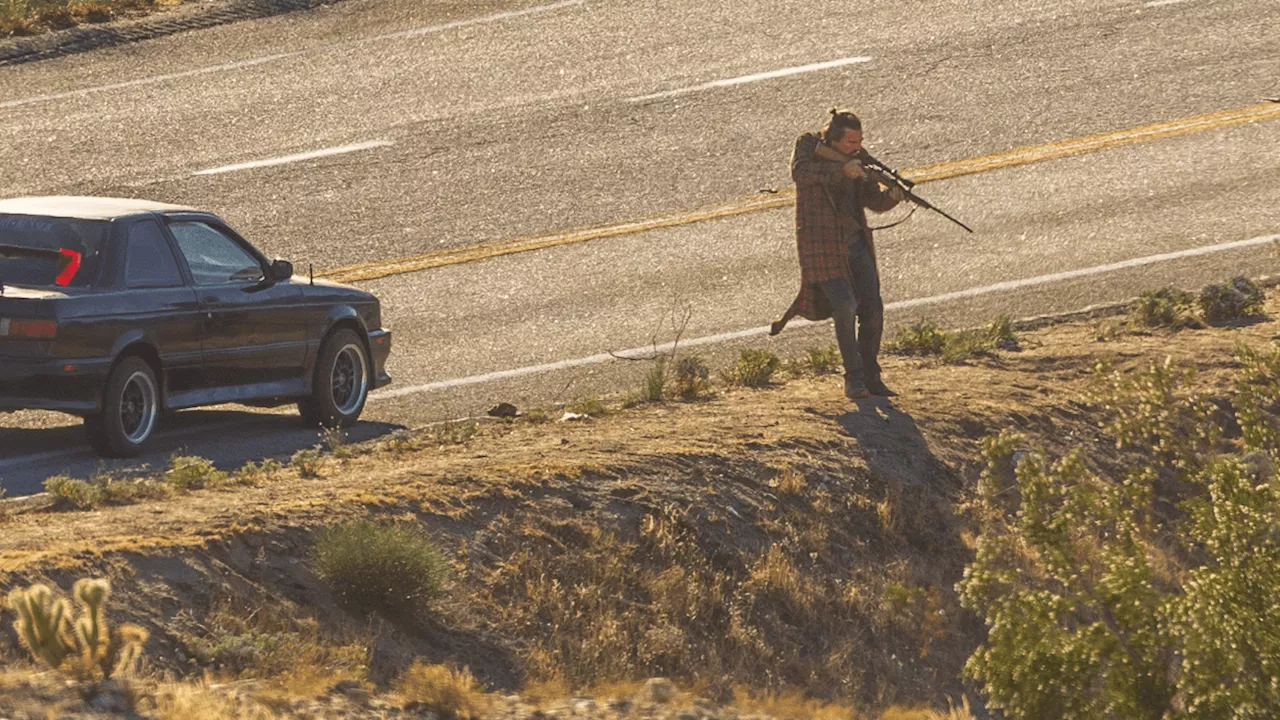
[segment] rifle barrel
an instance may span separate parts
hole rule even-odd
[[[865,151],[860,151],[857,157],[847,156],[831,147],[824,144],[819,144],[816,153],[819,157],[829,160],[840,162],[846,162],[857,159],[868,170],[875,175],[887,185],[897,185],[903,192],[905,197],[920,206],[933,211],[961,227],[970,233],[974,232],[970,227],[930,203],[912,192],[915,183],[901,176]]]

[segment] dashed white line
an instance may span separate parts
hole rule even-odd
[[[1236,241],[1143,257],[1076,270],[1038,276],[931,296],[887,303],[885,310],[899,310],[998,293],[1181,259],[1265,245],[1280,242],[1280,233]],[[369,402],[386,400],[506,379],[608,362],[621,358],[642,358],[673,350],[674,342],[662,345],[642,347],[543,364],[424,384],[378,391],[370,395]],[[686,348],[719,343],[767,334],[771,327],[761,326],[737,331],[682,340],[679,345]],[[804,327],[815,323],[798,318],[789,324],[793,327]]]
[[[1151,0],[1151,1],[1144,3],[1144,7],[1157,7],[1182,3],[1191,1],[1189,0]]]
[[[378,140],[337,147],[273,158],[223,166],[197,171],[192,175],[212,175],[244,170],[267,167],[344,154],[394,145],[392,141]]]
[[[710,89],[728,87],[764,80],[843,67],[850,65],[871,62],[871,57],[859,56],[759,73],[714,81],[684,88],[628,98],[627,102],[634,103],[657,99],[669,98]]]
[[[141,78],[133,80],[5,101],[0,101],[0,109],[7,109],[121,89],[157,84],[202,75],[239,70],[306,54],[369,43],[418,37],[476,25],[493,23],[518,17],[545,13],[585,4],[586,0],[562,0],[554,3],[418,28],[365,38],[360,38],[321,45],[297,51],[270,55],[184,71]]]

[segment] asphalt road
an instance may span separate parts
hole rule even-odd
[[[1158,124],[1090,147],[1063,146],[1063,155],[920,184],[920,193],[976,228],[972,236],[926,212],[877,237],[890,326],[926,314],[953,325],[1077,309],[1169,283],[1191,288],[1239,274],[1267,274],[1280,267],[1272,236],[1280,232],[1280,115],[1263,109],[1250,123],[1204,119],[1189,132],[1178,119],[1256,106],[1280,93],[1279,5],[1241,0],[1088,0],[932,3],[686,2],[613,0],[552,3],[355,0],[315,10],[6,69],[0,81],[0,195],[113,194],[190,204],[217,211],[267,252],[322,271],[378,262],[386,277],[358,283],[382,297],[386,322],[396,332],[392,387],[372,400],[357,436],[477,413],[501,400],[535,405],[632,387],[645,370],[643,362],[597,362],[600,355],[672,340],[672,316],[690,312],[681,339],[717,363],[745,345],[767,345],[784,354],[831,338],[829,326],[796,327],[769,341],[759,331],[786,308],[798,283],[788,205],[406,273],[396,259],[578,229],[619,225],[709,206],[732,209],[790,188],[786,162],[796,133],[819,126],[831,104],[858,109],[873,153],[900,168],[916,168]],[[231,408],[179,413],[146,461],[156,466],[179,448],[231,465],[315,443],[286,415]],[[48,474],[92,474],[100,464],[83,450],[75,419],[42,412],[0,416],[0,480],[11,496],[35,492]],[[376,142],[365,150],[222,172],[230,166]]]

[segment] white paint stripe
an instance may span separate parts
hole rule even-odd
[[[300,55],[301,51],[268,56],[163,75],[147,77],[129,81],[19,99],[0,102],[0,109],[7,109],[45,102],[83,96],[100,92],[154,84],[201,75],[236,70],[267,63],[277,60]]]
[[[356,152],[394,145],[392,141],[378,140],[297,154],[262,160],[229,165],[197,171],[192,175],[212,175],[257,168],[267,167]]]
[[[430,34],[434,34],[478,24],[495,22],[524,16],[550,12],[571,7],[584,5],[586,0],[565,0],[555,3],[518,10],[502,12],[479,18],[455,21],[438,25],[396,32],[349,42],[353,44],[412,38]]]
[[[1176,260],[1280,242],[1280,233],[1238,241],[1143,257],[1099,266],[1005,282],[945,294],[888,303],[885,310],[899,310],[992,294]],[[613,353],[604,353],[585,357],[461,378],[375,392],[370,395],[369,402],[388,400],[402,397],[595,364],[605,363],[620,358],[643,358],[673,349],[674,342],[656,346],[633,348]],[[765,334],[770,330],[769,325],[680,341],[680,347],[694,347],[725,342]],[[788,326],[803,327],[816,323],[802,319],[795,319]]]
[[[1144,7],[1156,7],[1177,4],[1190,1],[1188,0],[1152,0],[1152,1],[1144,3]]]
[[[277,54],[174,73],[147,77],[134,80],[0,102],[0,109],[7,109],[121,89],[155,84],[202,75],[243,69],[283,59],[355,45],[423,36],[474,25],[498,22],[517,17],[548,12],[585,4],[586,0],[564,0],[550,4],[495,14],[365,38],[361,38],[326,44],[293,52]]]
[[[656,99],[673,97],[709,89],[734,86],[762,80],[771,79],[793,75],[824,70],[856,64],[870,62],[872,57],[850,57],[837,60],[783,69],[750,75],[714,81],[690,87],[628,98],[627,102],[639,102]]]
[[[929,297],[895,302],[886,305],[886,309],[904,309],[924,305],[935,304],[1013,290],[1150,265],[1159,263],[1280,242],[1280,234],[1276,234],[1180,251],[1144,257],[1077,270],[1033,277],[1021,280],[1003,282],[987,286]]]

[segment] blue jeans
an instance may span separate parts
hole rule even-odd
[[[849,244],[849,263],[853,284],[843,278],[823,282],[821,288],[830,306],[838,345],[843,359],[846,378],[866,382],[880,379],[880,367],[877,359],[883,335],[884,309],[877,270],[866,241],[860,239]]]

